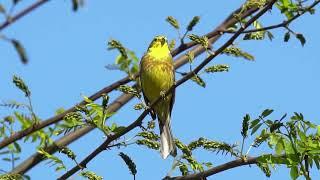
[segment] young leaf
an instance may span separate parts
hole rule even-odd
[[[23,80],[19,77],[15,75],[13,77],[13,82],[17,88],[19,88],[23,93],[24,91],[25,96],[28,97],[32,94],[31,93],[28,87]]]
[[[233,45],[225,49],[222,53],[227,55],[237,57],[241,57],[245,59],[250,61],[254,61],[255,57],[254,59],[254,56],[248,53],[243,51],[239,48]]]
[[[284,38],[284,42],[288,42],[290,38],[290,32],[289,31],[285,33]]]
[[[187,27],[187,31],[192,31],[193,27],[199,22],[200,18],[199,16],[194,16],[192,20],[190,22]]]
[[[194,59],[194,53],[192,51],[188,51],[185,55],[187,56],[189,63],[192,63]]]
[[[270,115],[274,110],[270,109],[266,109],[262,112],[261,116],[264,118]]]
[[[193,34],[189,34],[188,37],[190,40],[196,43],[201,45],[202,46],[207,49],[209,48],[209,42],[207,37],[205,36],[200,36]]]
[[[242,126],[241,135],[244,137],[242,138],[246,138],[248,134],[248,131],[250,118],[249,114],[246,114],[243,119]]]
[[[173,39],[169,42],[169,46],[168,44],[170,50],[173,50],[175,46],[176,43],[174,39]]]
[[[252,128],[251,135],[252,135],[260,128],[263,123],[260,123],[258,124]]]
[[[197,75],[195,75],[191,78],[189,79],[195,82],[200,86],[204,88],[206,87],[206,84],[204,80]]]
[[[83,171],[79,174],[82,176],[88,179],[89,180],[101,180],[104,179],[100,176],[99,176],[93,172],[91,171]]]
[[[130,157],[122,152],[120,152],[119,155],[127,165],[132,175],[135,176],[137,173],[136,166],[135,164]]]
[[[134,110],[140,110],[144,108],[144,104],[143,103],[139,103],[135,105],[134,106]]]
[[[173,17],[172,16],[168,16],[166,19],[167,22],[176,29],[179,29],[179,24],[177,20]]]
[[[79,5],[78,0],[72,0],[72,9],[73,11],[77,11],[79,7]]]
[[[120,43],[121,42],[113,39],[112,38],[109,42],[108,40],[108,50],[111,50],[116,49],[120,52],[121,56],[125,59],[129,58],[128,57],[126,50],[126,48]]]
[[[299,176],[298,166],[297,168],[297,166],[293,166],[292,168],[291,166],[290,175],[292,180],[296,180]]]
[[[23,64],[27,64],[28,63],[28,59],[25,49],[19,41],[15,39],[11,39],[10,41],[16,50],[19,56],[21,61]]]
[[[296,33],[296,37],[300,42],[301,44],[303,47],[306,42],[306,40],[302,34],[298,33],[297,35]]]
[[[210,66],[204,69],[206,70],[203,70],[207,73],[223,72],[228,72],[229,70],[229,66],[227,65],[221,64],[216,65]]]

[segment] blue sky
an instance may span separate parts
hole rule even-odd
[[[166,35],[170,39],[177,38],[176,31],[165,22],[165,18],[170,15],[178,19],[182,27],[185,27],[193,16],[198,15],[202,18],[193,33],[203,34],[213,29],[231,12],[240,5],[241,1],[231,3],[215,2],[205,0],[197,2],[175,1],[164,0],[159,3],[148,1],[119,1],[87,1],[85,7],[75,13],[71,11],[70,1],[51,1],[2,32],[8,36],[20,40],[26,48],[30,62],[27,66],[21,64],[16,53],[10,44],[0,41],[0,100],[9,100],[26,101],[21,93],[11,83],[13,74],[21,76],[27,83],[32,92],[33,105],[36,113],[44,119],[52,116],[56,109],[61,107],[68,108],[82,100],[81,95],[90,95],[98,90],[124,76],[121,72],[105,70],[104,66],[113,63],[117,53],[106,50],[106,42],[112,38],[120,40],[126,47],[136,52],[140,58],[154,36],[160,34]],[[242,59],[219,55],[211,64],[230,64],[230,72],[203,76],[207,84],[207,88],[202,88],[189,81],[178,88],[172,119],[172,127],[174,135],[186,143],[201,137],[232,143],[241,142],[240,128],[243,116],[248,113],[255,117],[265,108],[276,109],[271,118],[278,118],[285,113],[302,112],[307,119],[319,124],[320,80],[319,61],[317,55],[319,48],[320,37],[314,25],[319,13],[312,16],[308,14],[299,19],[290,26],[294,31],[303,33],[308,41],[303,48],[294,37],[287,43],[283,42],[284,29],[272,31],[275,37],[274,41],[244,41],[239,39],[235,42],[244,50],[255,56],[256,62],[250,62]],[[157,152],[133,145],[121,150],[133,158],[138,168],[137,180],[163,178],[171,167],[172,159],[163,160]],[[132,179],[126,166],[118,156],[119,149],[104,152],[88,164],[88,168],[107,179]],[[102,133],[94,131],[69,147],[76,152],[79,161],[103,142]],[[244,178],[267,179],[255,166],[232,169],[208,179],[223,179]],[[129,124],[140,114],[131,107],[138,102],[134,100],[129,103],[111,119],[123,125]],[[55,179],[64,172],[57,173],[45,163],[41,164],[27,173],[34,179],[46,178]],[[223,156],[208,152],[196,151],[195,156],[198,160],[209,161],[216,165],[232,159],[228,156]],[[272,16],[268,14],[262,20],[263,25],[282,23],[282,16],[275,10]],[[289,171],[284,168],[277,168],[270,179],[289,179]],[[27,144],[23,151],[22,160],[35,151],[35,145]],[[1,116],[8,115],[9,111],[0,108]],[[18,9],[32,1],[25,0]],[[253,156],[262,152],[258,150],[252,150]],[[67,167],[74,167],[73,163],[67,160]],[[119,93],[112,93],[112,100]],[[6,166],[1,160],[0,167]],[[72,179],[80,179],[76,176]]]

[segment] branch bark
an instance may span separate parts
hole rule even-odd
[[[254,164],[258,163],[257,159],[260,157],[250,157],[245,160],[241,159],[234,160],[209,169],[205,171],[197,173],[184,176],[170,177],[166,179],[171,180],[201,180],[205,179],[205,178],[218,173],[234,168],[246,165]]]
[[[68,113],[75,111],[75,106],[65,111],[65,112],[38,123],[26,129],[19,131],[15,133],[9,137],[7,137],[0,142],[0,150],[13,142],[18,140],[36,131],[51,125],[58,122]],[[209,39],[211,44],[218,40],[221,35],[221,32],[225,31],[229,27],[238,22],[236,18],[234,18],[234,14],[241,12],[241,8],[238,8],[237,10],[230,14],[226,20],[214,30],[206,35]],[[111,92],[112,91],[121,85],[125,84],[131,81],[131,78],[128,76],[102,89],[89,97],[93,101],[101,97],[102,94]],[[186,50],[194,46],[197,46],[191,50],[194,53],[195,57],[199,55],[205,51],[205,49],[198,45],[193,42],[189,42],[180,46],[176,49],[172,51],[173,57]],[[175,63],[175,67],[178,68],[187,63],[188,61],[186,56],[182,55],[176,59]],[[257,11],[257,8],[251,8],[242,14],[242,18],[245,18]],[[84,105],[86,101],[83,101],[78,104]],[[138,77],[137,73],[134,77]]]
[[[224,31],[238,22],[237,18],[234,18],[234,14],[238,14],[241,10],[242,5],[241,7],[232,12],[225,20],[212,31],[205,35],[209,38],[210,43],[213,43],[217,41]],[[39,154],[36,153],[30,157],[15,168],[12,172],[23,174],[29,170],[44,159],[39,158]],[[181,45],[176,49],[172,51],[172,55],[175,56],[189,48],[195,46],[191,51],[197,56],[204,52],[206,50],[202,46],[196,45],[193,41],[185,44]],[[175,59],[175,69],[179,68],[188,62],[187,58],[184,54]],[[58,116],[53,117],[45,121],[51,121],[52,123],[57,122],[65,116],[68,112],[72,112],[75,108],[70,108],[64,113]],[[241,14],[241,18],[246,18],[254,13],[259,9],[256,8],[251,8]],[[75,136],[67,135],[65,138],[65,146],[73,142]],[[102,93],[106,93],[107,87],[94,94],[97,98],[101,96]],[[86,134],[87,132],[83,131],[80,129],[73,133],[81,135],[82,136]],[[124,83],[130,79],[127,77],[119,81]],[[54,149],[51,154],[55,153],[58,149]],[[58,140],[54,142],[59,145],[60,140]],[[0,142],[0,144],[0,150],[2,147]],[[93,100],[93,97],[88,97]],[[12,143],[16,140],[11,140]],[[127,102],[123,102],[124,105]],[[18,139],[23,138],[22,136]],[[88,130],[91,131],[92,129]],[[47,152],[50,153],[51,151]],[[48,124],[50,123],[45,123]]]
[[[166,90],[165,96],[166,96],[179,86],[184,83],[196,74],[202,69],[211,61],[225,49],[232,44],[237,37],[249,26],[256,20],[269,10],[277,0],[271,0],[268,4],[255,15],[251,18],[225,43],[213,54],[208,57],[201,63],[192,71],[188,73],[182,78],[173,85],[167,92]],[[100,153],[106,149],[111,142],[119,138],[123,135],[135,128],[139,126],[142,122],[145,116],[149,113],[150,109],[150,108],[146,110],[138,117],[138,119],[128,126],[122,131],[110,137],[78,164],[68,171],[57,180],[63,180],[68,178],[78,171],[79,170],[86,167],[87,164]],[[150,107],[154,107],[158,102],[160,102],[163,97],[164,96],[159,96],[155,101],[150,104]]]
[[[33,11],[42,5],[49,1],[50,0],[38,0],[38,1],[31,5],[25,9],[21,11],[14,16],[9,19],[8,19],[3,23],[0,25],[0,31],[1,31],[21,18]]]

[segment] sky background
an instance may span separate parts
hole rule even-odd
[[[107,51],[107,41],[113,38],[121,41],[124,46],[136,52],[140,59],[154,36],[160,34],[166,35],[170,39],[177,38],[177,32],[164,20],[170,15],[179,20],[181,27],[185,27],[193,16],[199,15],[201,20],[192,33],[201,34],[209,32],[243,2],[241,1],[227,3],[223,1],[215,2],[204,0],[193,2],[164,0],[159,3],[144,0],[138,1],[86,1],[86,5],[77,12],[72,12],[70,0],[58,0],[49,2],[3,31],[3,34],[20,40],[25,47],[30,61],[26,66],[21,64],[15,51],[10,44],[0,40],[0,100],[14,100],[26,103],[24,95],[11,84],[13,74],[23,77],[32,92],[32,99],[35,112],[43,119],[50,118],[59,107],[69,108],[83,99],[81,95],[90,95],[116,80],[125,76],[122,72],[108,70],[103,66],[114,63],[117,51]],[[318,51],[320,46],[320,37],[315,25],[320,13],[316,12],[314,16],[307,14],[293,23],[291,27],[294,31],[303,33],[308,41],[303,48],[299,41],[292,37],[288,43],[283,42],[284,29],[272,31],[275,37],[273,41],[244,41],[239,39],[235,42],[244,50],[255,56],[256,62],[250,62],[243,59],[219,55],[211,64],[229,64],[230,72],[202,76],[208,85],[205,89],[190,82],[185,83],[176,90],[176,99],[172,117],[172,128],[175,136],[186,143],[201,137],[227,142],[233,144],[241,141],[240,130],[243,116],[247,113],[254,117],[267,108],[276,109],[270,118],[279,118],[285,113],[302,112],[307,119],[319,124],[320,78]],[[170,168],[173,158],[163,160],[158,152],[134,145],[124,149],[105,151],[88,164],[88,168],[107,179],[133,179],[124,163],[117,155],[121,150],[132,157],[137,166],[137,180],[164,178]],[[76,152],[78,162],[103,142],[103,134],[95,130],[69,147]],[[226,180],[236,178],[267,179],[261,171],[254,166],[246,166],[223,172],[209,178]],[[131,107],[139,101],[135,100],[129,103],[110,120],[126,125],[135,120],[141,112],[135,111]],[[43,162],[27,173],[34,179],[55,179],[65,172],[56,172]],[[210,161],[217,165],[233,159],[229,156],[218,155],[208,152],[196,151],[194,157],[200,161]],[[265,26],[282,22],[283,16],[275,9],[272,14],[265,15],[261,22]],[[288,169],[277,167],[270,179],[288,179],[290,175]],[[23,160],[35,152],[35,145],[27,143],[20,158]],[[8,115],[12,112],[0,107],[0,117]],[[24,0],[17,8],[17,10],[34,1]],[[66,159],[65,163],[70,169],[74,163]],[[0,161],[0,167],[9,167],[8,163]],[[253,149],[251,155],[258,155],[261,151]],[[111,93],[112,99],[116,98],[119,93]],[[319,172],[314,171],[313,176],[319,176]],[[75,175],[72,179],[82,179]],[[188,70],[187,66],[179,71]],[[213,48],[218,48],[220,41]],[[196,60],[202,60],[203,56]]]

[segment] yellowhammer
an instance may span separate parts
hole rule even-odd
[[[175,76],[172,56],[171,56],[166,37],[162,36],[156,36],[150,44],[148,49],[146,53],[142,58],[140,65],[140,80],[143,94],[147,105],[155,100],[161,96],[174,84],[175,80]],[[170,121],[171,113],[174,102],[175,91],[164,98],[152,108],[151,116],[154,120],[157,115],[160,129],[160,137],[161,145],[160,149],[161,155],[164,159],[170,154],[175,157],[177,153],[170,126]]]

